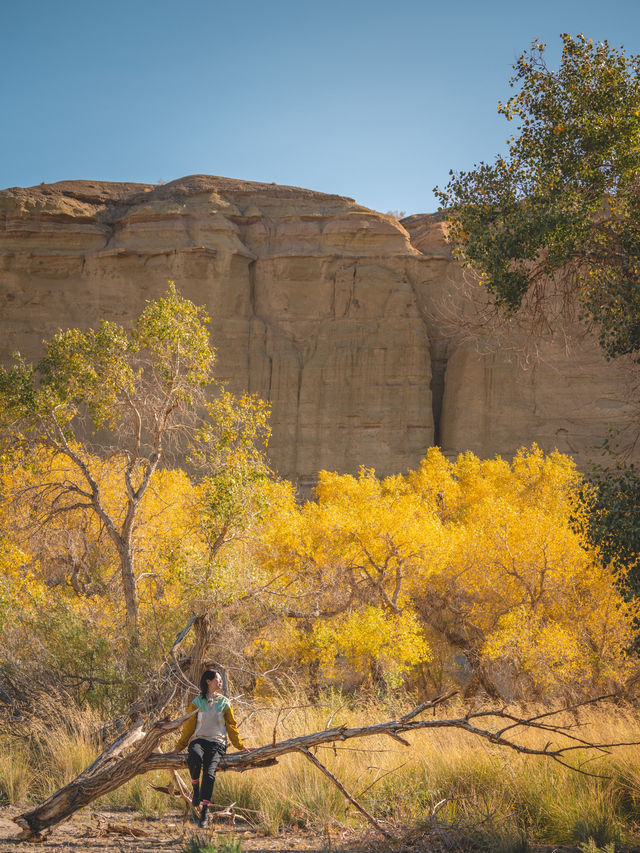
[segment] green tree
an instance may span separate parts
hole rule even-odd
[[[587,519],[587,534],[591,542],[599,548],[604,562],[613,565],[621,577],[621,588],[628,598],[640,598],[640,516],[638,512],[640,505],[640,473],[635,465],[619,463],[613,470],[597,467],[592,470],[590,478],[584,489],[585,498],[590,509]]]
[[[604,351],[611,356],[640,352],[640,56],[626,56],[625,51],[584,37],[562,34],[563,48],[558,70],[549,67],[545,59],[545,46],[537,41],[517,60],[510,85],[518,91],[497,109],[515,128],[508,141],[508,153],[491,164],[482,162],[471,171],[452,173],[447,188],[435,191],[446,210],[455,254],[477,272],[500,306],[510,311],[518,310],[526,293],[539,297],[554,279],[577,295],[585,317],[596,323]]]
[[[603,562],[612,566],[621,592],[628,601],[640,600],[640,472],[635,464],[619,461],[612,470],[601,466],[593,466],[583,489],[583,496],[589,511],[585,517],[585,532],[590,542],[599,549]],[[640,652],[640,620],[637,615],[634,620],[635,633],[634,646],[636,652]]]
[[[10,369],[0,369],[0,428],[5,456],[14,452],[20,461],[44,447],[71,463],[74,476],[50,478],[31,487],[28,496],[37,524],[46,524],[61,515],[85,510],[96,514],[117,551],[130,648],[139,644],[139,602],[136,586],[135,545],[141,505],[154,474],[173,452],[184,453],[193,445],[201,476],[206,477],[209,506],[217,507],[224,500],[216,492],[216,482],[235,495],[232,501],[227,500],[227,515],[238,510],[242,487],[267,470],[263,454],[268,436],[268,406],[253,396],[235,397],[213,378],[215,356],[206,327],[208,319],[203,309],[182,298],[171,281],[169,290],[158,300],[149,302],[130,330],[103,320],[98,329],[61,331],[45,344],[45,355],[34,365],[16,356]],[[115,503],[102,474],[105,459],[118,468],[123,500]],[[218,530],[223,538],[232,522]]]

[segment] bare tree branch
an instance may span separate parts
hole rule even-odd
[[[399,719],[351,729],[345,725],[298,736],[259,747],[247,753],[241,752],[223,756],[218,767],[220,771],[234,770],[240,772],[274,764],[279,756],[293,752],[301,752],[328,776],[329,772],[315,757],[309,758],[311,748],[353,738],[387,735],[408,743],[400,734],[428,729],[455,728],[499,746],[506,747],[520,754],[544,756],[574,771],[589,776],[599,776],[569,762],[572,754],[592,750],[600,752],[619,746],[637,745],[637,742],[597,743],[579,739],[568,733],[566,726],[540,723],[542,718],[574,709],[569,707],[529,717],[520,717],[505,708],[481,711],[471,711],[462,717],[422,720],[414,718],[424,710],[441,704],[453,694],[448,693],[422,704]],[[114,790],[137,775],[155,770],[178,770],[186,766],[186,754],[154,752],[156,745],[163,736],[179,728],[188,717],[183,717],[175,721],[163,720],[154,723],[145,735],[139,723],[123,735],[74,780],[52,795],[40,805],[13,819],[23,830],[23,838],[39,837],[41,832],[54,826],[91,801]],[[569,745],[554,745],[550,740],[542,747],[528,746],[504,736],[504,732],[515,727],[544,731],[569,740]],[[483,728],[474,722],[490,718],[508,723],[501,729]],[[344,789],[332,773],[332,780],[355,806],[371,821],[371,817]],[[124,751],[130,745],[134,746],[133,751],[122,757]],[[387,834],[376,822],[376,828]]]
[[[380,824],[347,790],[332,772],[327,769],[306,747],[301,747],[300,752],[333,782],[343,795],[357,810],[361,812],[370,823],[382,834],[389,839],[394,837],[386,830]]]

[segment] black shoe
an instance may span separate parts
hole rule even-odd
[[[194,790],[194,792],[192,798],[192,806],[193,808],[197,808],[200,804],[200,796],[199,792]]]
[[[202,805],[198,824],[199,828],[206,828],[208,824],[208,811],[209,805],[206,803]]]

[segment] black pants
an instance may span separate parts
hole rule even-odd
[[[188,749],[187,764],[193,781],[199,778],[202,769],[202,779],[200,791],[200,801],[211,801],[217,767],[227,748],[221,742],[198,738],[190,742]]]

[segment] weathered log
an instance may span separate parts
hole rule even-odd
[[[453,694],[446,694],[422,705],[400,718],[362,727],[349,728],[345,725],[307,734],[259,747],[249,752],[240,752],[223,756],[217,771],[245,771],[275,764],[280,755],[299,751],[309,757],[309,750],[324,744],[355,738],[387,735],[408,744],[400,735],[426,729],[455,728],[523,754],[544,756],[585,775],[596,775],[571,764],[569,759],[573,751],[596,750],[603,752],[614,746],[638,745],[634,743],[594,743],[580,738],[572,732],[576,724],[566,725],[549,722],[553,715],[599,701],[605,697],[525,718],[510,713],[506,708],[471,712],[461,717],[423,720],[415,720],[418,713],[436,707]],[[188,717],[172,721],[166,720],[155,723],[145,735],[138,726],[126,733],[74,780],[56,792],[40,805],[13,819],[23,830],[23,838],[39,836],[42,831],[52,827],[95,799],[116,789],[137,775],[156,770],[178,770],[186,766],[186,754],[154,752],[155,746],[164,735],[180,727]],[[568,745],[554,747],[550,740],[541,748],[523,745],[509,735],[517,729],[530,729],[565,738]],[[485,720],[498,721],[502,727],[486,728],[478,723]],[[122,757],[121,752],[132,743],[133,751]]]
[[[139,724],[119,738],[76,778],[53,794],[38,806],[13,819],[22,829],[24,838],[39,836],[42,831],[66,819],[76,811],[99,797],[116,789],[139,774],[146,772],[145,763],[161,738],[166,734],[180,727],[187,717],[172,721],[159,721],[152,726],[148,733],[142,732]],[[135,748],[128,754],[123,756],[122,751],[133,744]]]

